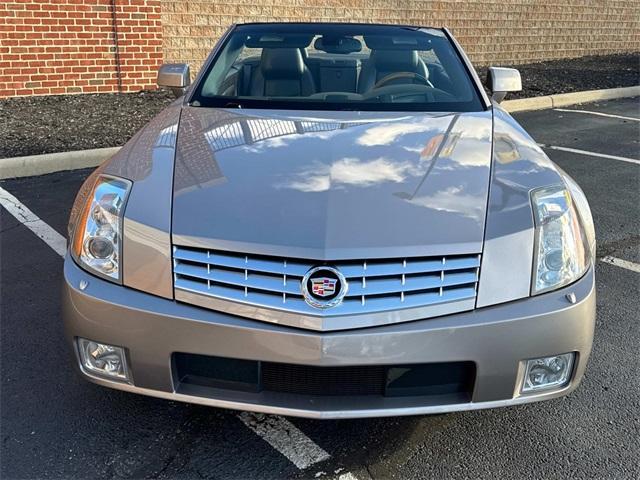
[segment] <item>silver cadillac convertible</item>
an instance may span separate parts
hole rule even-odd
[[[515,405],[567,395],[580,384],[591,350],[595,319],[594,267],[595,239],[592,217],[583,192],[498,104],[508,93],[522,88],[517,70],[490,67],[485,90],[461,48],[446,29],[380,25],[313,23],[267,23],[234,25],[217,44],[192,85],[187,65],[163,65],[158,74],[158,85],[173,89],[180,96],[89,177],[77,196],[69,224],[69,248],[64,267],[63,312],[67,338],[80,375],[100,385],[136,393],[211,406],[315,418],[338,418],[424,414]]]

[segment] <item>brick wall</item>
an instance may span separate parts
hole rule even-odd
[[[162,31],[160,15],[161,0],[39,0],[0,0],[0,97],[27,95],[128,91],[153,88],[158,66],[162,61]],[[114,13],[116,18],[117,44],[114,33]],[[115,59],[119,60],[119,69]]]
[[[640,50],[640,0],[288,0],[0,0],[0,96],[127,91],[154,88],[157,67],[163,61],[189,62],[196,72],[215,42],[232,23],[263,21],[350,21],[449,26],[476,65],[498,64],[508,65],[554,59]],[[114,13],[117,38],[114,34]]]
[[[162,13],[165,61],[187,61],[197,70],[215,42],[231,23],[266,21],[342,21],[396,23],[449,27],[476,65],[498,64],[509,65],[554,59],[640,50],[640,1],[634,0],[346,0],[162,0]]]

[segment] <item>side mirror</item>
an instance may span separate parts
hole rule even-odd
[[[175,96],[178,97],[182,96],[191,82],[190,72],[190,68],[188,64],[177,63],[175,64],[163,64],[159,69],[157,79],[158,86],[171,89]]]
[[[512,92],[517,92],[522,90],[522,85],[520,73],[517,69],[498,67],[489,67],[487,75],[486,84],[492,94],[492,98],[499,103],[503,101],[507,93]]]

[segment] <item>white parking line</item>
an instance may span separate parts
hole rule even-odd
[[[55,230],[39,218],[15,197],[0,186],[0,204],[22,224],[28,228],[37,236],[50,246],[55,252],[64,257],[66,250],[66,239]]]
[[[567,109],[556,108],[555,111],[563,112],[578,113],[614,118],[625,120],[632,121],[640,122],[640,118],[630,117],[599,112],[583,110]]]
[[[283,417],[259,415],[243,412],[237,416],[252,430],[268,443],[291,461],[298,469],[304,469],[316,463],[327,459],[331,456],[292,424]],[[14,196],[0,186],[0,204],[22,224],[28,228],[40,238],[52,249],[62,257],[66,255],[66,239],[38,217]]]
[[[630,158],[611,155],[593,152],[587,151],[566,147],[555,146],[543,144],[539,143],[538,145],[542,148],[561,151],[603,158],[621,161],[640,165],[640,160]]]
[[[619,267],[639,273],[640,273],[640,264],[639,264],[625,260],[610,256],[606,256],[601,259],[602,263],[603,262]]]
[[[317,445],[295,426],[283,417],[245,412],[241,412],[238,416],[248,427],[291,461],[294,465],[300,469],[305,469],[314,464],[330,458],[329,454]]]

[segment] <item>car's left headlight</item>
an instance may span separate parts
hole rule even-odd
[[[106,279],[117,282],[121,282],[121,250],[122,228],[124,208],[131,185],[129,180],[106,175],[98,175],[91,191],[84,199],[84,205],[79,205],[78,218],[72,220],[73,226],[71,252],[75,260],[85,269]]]
[[[581,218],[576,209],[576,205],[569,190],[563,185],[539,188],[531,192],[531,196],[535,219],[536,233],[536,243],[534,263],[534,276],[532,284],[532,295],[538,294],[562,287],[580,278],[589,267],[592,257],[591,246],[586,234]]]

